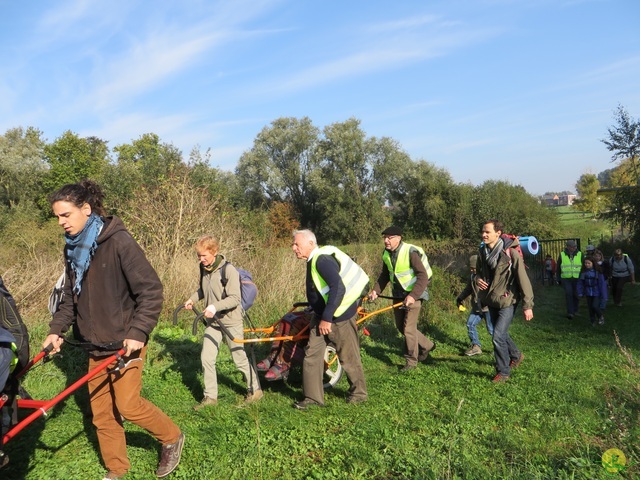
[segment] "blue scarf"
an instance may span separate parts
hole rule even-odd
[[[75,283],[73,287],[73,292],[78,296],[81,291],[82,281],[85,274],[89,267],[92,258],[97,248],[97,238],[104,224],[103,219],[93,212],[89,217],[82,231],[75,235],[65,234],[66,248],[66,255],[71,268],[75,275]]]

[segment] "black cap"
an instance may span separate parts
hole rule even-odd
[[[391,226],[387,228],[382,232],[382,235],[387,235],[392,236],[396,235],[398,236],[402,236],[403,234],[402,228],[397,226]]]

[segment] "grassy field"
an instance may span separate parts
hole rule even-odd
[[[570,238],[575,237],[580,238],[583,249],[591,242],[596,245],[600,243],[601,240],[606,241],[611,241],[613,236],[617,234],[617,229],[612,228],[609,224],[600,220],[595,220],[591,214],[578,211],[568,206],[564,206],[555,208],[560,218],[560,225],[562,229],[561,238]]]
[[[154,332],[145,369],[144,395],[164,409],[186,432],[186,444],[180,466],[170,478],[181,479],[571,479],[639,478],[640,474],[639,371],[616,345],[614,330],[636,360],[640,357],[640,332],[636,324],[640,307],[640,286],[627,286],[623,307],[608,307],[605,326],[591,328],[583,304],[580,316],[570,322],[564,316],[563,296],[560,287],[538,287],[534,320],[526,324],[519,313],[511,332],[526,358],[508,383],[497,385],[490,382],[494,371],[491,353],[469,358],[461,354],[468,345],[465,314],[452,310],[421,326],[439,344],[431,361],[406,374],[400,373],[402,339],[394,330],[390,316],[379,314],[367,326],[372,335],[362,338],[362,352],[370,399],[366,404],[346,405],[347,378],[326,394],[326,407],[299,413],[290,405],[301,396],[300,371],[294,371],[287,383],[264,383],[265,398],[256,405],[242,406],[243,384],[225,346],[218,363],[220,390],[219,406],[194,413],[192,408],[202,396],[198,339],[189,335],[190,327],[173,327],[166,318]],[[12,461],[0,474],[5,479],[98,479],[104,473],[88,411],[84,389],[26,429],[5,447]],[[23,385],[36,398],[50,398],[84,373],[84,356],[67,346],[63,357],[31,370]],[[126,479],[153,479],[159,453],[158,444],[145,432],[130,424],[126,425],[132,469]],[[619,448],[628,458],[628,470],[609,474],[602,465],[602,454],[610,448]],[[491,351],[489,335],[481,328],[481,337],[486,353]],[[32,338],[44,338],[46,331],[34,327]]]

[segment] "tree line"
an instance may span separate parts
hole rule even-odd
[[[614,224],[619,224],[623,229],[627,229],[632,240],[637,244],[640,240],[640,167],[638,163],[640,159],[640,120],[633,118],[621,104],[614,112],[614,124],[607,129],[607,136],[601,141],[612,154],[611,161],[617,165],[598,174],[590,173],[585,173],[580,176],[576,184],[577,192],[580,198],[575,202],[576,208],[589,212],[595,216],[610,221]]]
[[[233,173],[211,166],[211,153],[195,146],[186,158],[179,149],[150,132],[128,143],[109,147],[107,140],[67,131],[51,142],[45,140],[41,131],[34,127],[8,129],[0,138],[0,228],[21,212],[46,220],[50,215],[47,196],[64,184],[90,177],[101,184],[107,196],[107,208],[140,227],[138,234],[158,235],[159,223],[187,222],[167,213],[181,211],[162,207],[170,202],[184,202],[188,196],[201,204],[191,215],[215,211],[235,216],[238,223],[260,235],[260,241],[268,244],[281,239],[289,239],[292,228],[304,227],[314,229],[322,243],[344,244],[377,240],[383,228],[391,224],[401,225],[411,237],[438,240],[447,239],[477,241],[479,225],[485,218],[501,218],[512,233],[524,235],[533,234],[542,238],[552,237],[557,231],[557,217],[522,187],[502,180],[489,180],[477,186],[454,182],[447,170],[421,159],[412,159],[395,140],[387,137],[368,137],[355,117],[318,129],[308,117],[276,119],[258,133],[251,148],[241,155]],[[165,241],[175,243],[175,229],[165,228]]]

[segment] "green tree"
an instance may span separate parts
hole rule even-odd
[[[636,241],[640,241],[640,178],[638,168],[638,163],[640,152],[640,121],[633,119],[620,104],[614,113],[615,124],[608,128],[608,138],[601,140],[612,153],[612,162],[620,161],[618,173],[619,177],[611,180],[621,183],[627,183],[631,185],[614,185],[615,190],[611,202],[612,208],[606,213],[604,217],[628,229],[632,238]]]
[[[180,166],[183,166],[181,151],[171,144],[162,143],[158,135],[147,132],[129,144],[122,144],[114,147],[113,151],[117,155],[116,162],[109,165],[103,176],[103,186],[111,207],[117,214],[132,198],[135,191],[143,187],[151,189],[158,187],[168,179],[173,178]]]
[[[461,216],[458,211],[461,199],[459,193],[462,189],[454,183],[449,173],[444,169],[422,160],[411,164],[410,168],[405,169],[402,176],[394,187],[391,199],[392,201],[394,223],[403,226],[406,231],[413,236],[434,239],[452,238],[460,234],[460,224],[451,219],[461,220]]]
[[[636,185],[636,179],[634,176],[634,172],[631,159],[627,158],[622,160],[612,169],[608,170],[607,180],[607,184],[602,186],[613,188],[622,187],[632,187]]]
[[[381,231],[392,220],[389,211],[385,207],[385,198],[389,195],[393,184],[407,169],[410,164],[409,157],[401,151],[396,142],[387,138],[366,137],[365,132],[361,129],[359,120],[352,118],[344,122],[337,122],[324,128],[323,139],[318,143],[317,156],[320,166],[319,171],[313,176],[314,185],[317,189],[321,207],[321,223],[317,229],[322,239],[345,243],[362,242],[378,237]]]
[[[491,218],[497,218],[503,222],[507,233],[519,235],[533,235],[539,238],[552,238],[557,234],[559,225],[557,216],[554,211],[540,204],[537,198],[530,194],[520,185],[515,186],[505,181],[488,180],[481,185],[475,188],[471,204],[475,220],[471,225],[471,229],[467,232],[468,238],[477,240],[483,222]]]
[[[10,208],[13,208],[20,204],[36,202],[40,189],[40,183],[47,170],[47,165],[44,159],[44,142],[41,137],[42,133],[33,127],[29,127],[25,130],[20,127],[7,130],[5,134],[0,137],[0,204]]]
[[[614,114],[614,120],[616,124],[608,128],[608,138],[601,140],[606,146],[608,150],[612,152],[612,162],[616,162],[622,160],[628,160],[628,166],[634,177],[637,185],[640,181],[637,165],[640,153],[640,122],[632,118],[628,113],[623,106],[619,105]]]
[[[206,189],[211,199],[219,198],[230,201],[234,204],[242,204],[242,199],[238,192],[239,188],[236,176],[231,172],[223,171],[217,168],[210,166],[211,158],[211,154],[209,149],[203,154],[196,145],[190,153],[188,165],[190,182],[194,187]]]
[[[65,184],[74,183],[86,178],[92,178],[99,181],[102,177],[109,164],[110,158],[107,142],[95,137],[89,137],[83,138],[70,131],[66,131],[52,143],[44,147],[45,160],[49,165],[49,169],[42,182],[44,192],[40,202],[43,208],[48,211],[48,204],[45,197]]]
[[[313,228],[317,225],[317,197],[309,179],[317,165],[314,154],[318,139],[319,131],[307,116],[301,119],[284,117],[275,120],[258,134],[250,151],[243,153],[235,170],[240,190],[244,196],[248,205],[254,208],[267,207],[273,202],[290,202],[293,206],[302,225]]]
[[[597,215],[601,210],[602,202],[598,195],[598,191],[600,187],[600,182],[595,174],[585,173],[580,177],[575,186],[577,191],[578,197],[574,202],[574,208]]]

